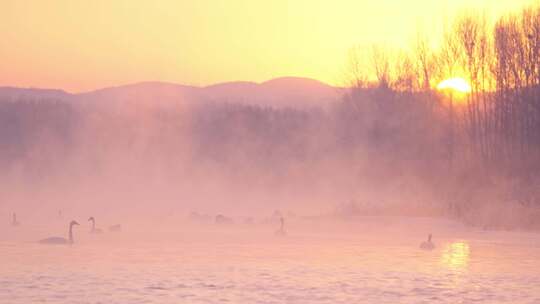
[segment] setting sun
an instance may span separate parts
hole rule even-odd
[[[502,304],[540,303],[540,55],[540,0],[196,0],[0,0],[0,304],[53,303],[58,304],[87,303],[282,303],[434,303],[478,302]]]
[[[436,44],[443,30],[442,19],[456,15],[460,9],[471,8],[487,9],[496,16],[519,8],[530,0],[501,0],[497,1],[475,0],[431,1],[423,0],[391,1],[343,0],[337,6],[335,1],[281,0],[270,1],[216,0],[185,1],[163,0],[158,4],[149,0],[126,1],[9,1],[1,1],[0,22],[3,38],[0,42],[0,81],[2,85],[64,89],[73,92],[87,91],[115,85],[151,80],[197,85],[207,85],[223,82],[241,80],[260,82],[283,76],[295,76],[313,78],[330,84],[341,85],[347,53],[352,47],[359,46],[363,48],[375,43],[397,48],[406,47],[420,30]]]
[[[440,90],[450,89],[461,93],[468,93],[472,90],[469,84],[465,79],[458,77],[454,78],[450,78],[445,80],[438,84],[437,89]]]

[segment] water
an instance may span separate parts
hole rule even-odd
[[[465,227],[448,221],[419,219],[387,218],[364,218],[341,222],[289,222],[287,238],[273,237],[271,225],[217,227],[211,223],[181,228],[164,225],[154,233],[130,232],[128,225],[123,233],[96,235],[87,234],[87,227],[79,227],[75,232],[76,244],[72,246],[46,246],[29,241],[46,234],[45,226],[8,228],[0,234],[0,303],[540,303],[540,236],[534,233],[516,232],[488,232]],[[417,247],[425,237],[428,227],[438,248],[432,251],[422,251]]]

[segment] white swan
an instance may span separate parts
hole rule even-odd
[[[215,218],[215,223],[218,224],[233,224],[233,222],[232,218],[230,218],[221,214],[218,214]]]
[[[284,229],[284,218],[282,217],[280,217],[280,227],[279,229],[275,231],[275,235],[278,236],[284,236],[286,235],[286,231]]]
[[[17,219],[16,213],[13,213],[12,220],[12,226],[19,226],[20,224],[20,223]]]
[[[92,227],[90,231],[90,233],[92,233],[99,234],[103,232],[101,229],[97,228],[95,228],[95,221],[94,217],[91,217],[87,220],[92,222]]]
[[[436,247],[435,246],[431,240],[432,239],[432,235],[430,233],[428,236],[428,240],[421,243],[420,248],[424,250],[432,250]]]
[[[68,239],[61,237],[51,237],[44,239],[43,239],[38,242],[42,244],[61,245],[65,245],[72,244],[74,243],[73,234],[72,230],[74,225],[79,225],[79,223],[73,220],[70,222],[69,229],[69,239]]]

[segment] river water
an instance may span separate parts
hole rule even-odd
[[[0,303],[540,303],[540,234],[526,232],[485,231],[445,220],[390,217],[350,219],[346,221],[288,220],[286,237],[273,236],[273,225],[216,225],[211,223],[182,226],[163,225],[154,231],[125,227],[122,233],[89,234],[86,226],[76,227],[74,246],[50,246],[38,244],[34,240],[48,236],[47,231],[61,232],[58,226],[6,227],[0,234]],[[418,246],[428,233],[432,232],[436,248],[432,251],[421,251]]]

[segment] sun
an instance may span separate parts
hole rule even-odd
[[[455,91],[462,93],[467,93],[471,92],[471,87],[468,82],[464,79],[460,77],[454,77],[456,78],[451,78],[444,80],[437,85],[437,89],[440,90],[445,90],[447,89]]]

